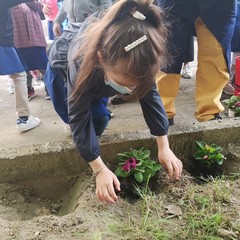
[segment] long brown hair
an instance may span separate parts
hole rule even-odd
[[[102,18],[90,24],[82,37],[82,43],[77,55],[81,60],[81,70],[78,72],[75,87],[73,92],[73,96],[78,97],[82,94],[87,83],[95,69],[101,67],[98,57],[98,52],[100,52],[105,66],[110,68],[117,64],[121,59],[127,63],[126,73],[130,76],[140,79],[139,84],[135,91],[138,97],[143,96],[153,85],[155,76],[160,69],[166,65],[167,60],[166,55],[167,25],[163,19],[163,14],[160,8],[152,3],[150,0],[119,0],[108,9]],[[125,47],[143,36],[147,35],[147,40],[128,52],[123,49]],[[145,20],[140,20],[133,17],[132,14],[134,11],[138,11],[147,17]]]

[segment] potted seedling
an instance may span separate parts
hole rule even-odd
[[[223,100],[223,104],[224,102],[227,106],[228,110],[228,116],[231,117],[239,117],[240,115],[240,96],[236,96],[234,95],[232,96],[228,99]]]
[[[200,175],[204,176],[208,176],[210,175],[214,177],[222,173],[222,165],[225,159],[226,159],[224,155],[222,154],[223,148],[215,144],[214,143],[210,145],[206,143],[203,141],[196,141],[197,150],[194,152],[193,157],[195,161],[194,162],[195,167],[194,167],[196,175],[200,176]]]
[[[150,151],[143,148],[139,149],[133,149],[128,152],[125,152],[117,154],[118,160],[119,161],[118,166],[115,172],[116,176],[118,176],[120,180],[121,184],[121,188],[126,195],[131,194],[135,195],[135,187],[138,186],[144,187],[151,182],[153,178],[156,174],[161,168],[160,164],[150,158]]]

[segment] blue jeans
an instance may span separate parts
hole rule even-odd
[[[69,121],[68,116],[67,93],[67,88],[66,84],[57,70],[51,68],[49,64],[48,64],[45,76],[44,77],[44,81],[55,110],[61,118],[67,125]],[[97,136],[99,136],[103,133],[107,126],[109,122],[110,118],[110,114],[106,106],[107,106],[108,98],[100,98],[95,100],[91,103],[91,107],[93,123],[96,133]]]

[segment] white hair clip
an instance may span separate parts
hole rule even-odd
[[[138,11],[135,11],[132,15],[133,17],[139,20],[145,20],[146,18],[147,17]]]
[[[127,52],[134,48],[140,44],[147,40],[147,36],[145,35],[143,36],[130,44],[124,47],[125,51]]]

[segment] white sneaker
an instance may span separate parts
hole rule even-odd
[[[69,135],[73,135],[72,134],[69,124],[66,124],[65,122],[64,127],[64,132]]]
[[[189,64],[187,64],[183,66],[182,70],[181,77],[186,79],[190,79],[194,76],[193,75],[191,68]]]
[[[8,86],[8,90],[9,94],[14,94],[14,83],[11,81],[9,81]]]
[[[17,128],[20,132],[24,132],[32,129],[36,127],[40,124],[40,119],[32,116],[31,115],[29,116],[27,121],[25,121],[20,118],[17,119]]]
[[[223,92],[227,95],[232,96],[230,95],[234,95],[234,92],[235,90],[231,83],[232,82],[228,82],[223,89]]]

